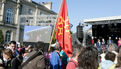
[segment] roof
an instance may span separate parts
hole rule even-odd
[[[26,0],[21,0],[22,4],[24,3],[24,4],[33,6],[34,7],[38,7],[40,9],[50,13],[56,15],[57,13],[51,10],[50,10],[43,5],[33,1],[32,2],[24,1]]]
[[[53,11],[48,9],[48,8],[41,4],[37,3],[33,1],[32,2],[32,3],[38,5],[39,8],[41,5],[42,10],[43,8],[44,10],[56,15],[57,13]]]
[[[97,18],[87,19],[83,20],[84,23],[95,22],[102,21],[115,20],[121,20],[121,16],[110,16],[112,17],[107,17]]]

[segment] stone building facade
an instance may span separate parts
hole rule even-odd
[[[10,42],[8,41],[15,40],[16,42],[17,38],[17,34],[18,24],[18,20],[20,15],[36,15],[34,16],[39,15],[45,14],[50,15],[56,15],[56,14],[55,12],[51,10],[52,6],[52,3],[51,2],[47,3],[42,3],[44,4],[37,3],[31,0],[0,0],[0,29],[2,30],[4,37],[5,42]],[[19,36],[19,40],[17,41],[22,42],[23,40],[23,38],[24,34],[23,36],[24,31],[24,27],[22,25],[19,30],[20,32],[18,38]]]

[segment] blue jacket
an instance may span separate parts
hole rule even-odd
[[[61,69],[61,62],[59,54],[55,51],[51,54],[50,63],[50,69]]]
[[[96,43],[97,47],[97,48],[101,48],[101,41],[99,45],[99,42]]]

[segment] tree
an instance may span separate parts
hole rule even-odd
[[[52,38],[52,43],[53,45],[56,41],[55,37],[56,33],[56,31],[54,31],[53,40]]]
[[[71,36],[73,33],[71,30],[70,32]]]
[[[4,42],[4,38],[2,30],[0,28],[0,44],[3,44]]]

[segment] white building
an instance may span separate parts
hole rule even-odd
[[[47,3],[42,3],[42,4],[34,2],[35,1],[29,0],[0,0],[0,30],[1,28],[4,36],[4,37],[5,42],[8,42],[12,40],[15,40],[22,42],[23,40],[24,27],[22,25],[19,30],[20,31],[19,36],[16,36],[17,34],[18,24],[18,20],[20,15],[33,15],[35,16],[44,14],[49,15],[55,15],[57,14],[53,11],[52,10],[52,4],[51,2]],[[19,37],[19,40],[17,38]]]

